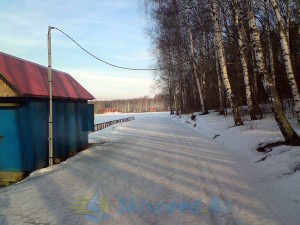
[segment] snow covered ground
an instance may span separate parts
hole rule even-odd
[[[0,224],[131,224],[160,224],[165,225],[198,224],[272,224],[276,225],[291,224],[300,224],[300,171],[295,172],[296,164],[300,162],[300,147],[283,146],[274,148],[265,161],[254,163],[265,155],[254,151],[258,144],[283,140],[273,119],[252,122],[242,127],[232,127],[233,121],[231,117],[224,118],[213,113],[197,117],[196,121],[191,120],[190,115],[179,117],[171,116],[167,113],[135,114],[136,121],[115,125],[90,135],[90,142],[95,144],[89,149],[82,152],[58,165],[36,171],[22,182],[0,190]]]
[[[293,212],[298,221],[293,221],[287,211],[286,224],[300,224],[300,215],[296,216],[300,211],[300,147],[282,145],[277,147],[273,147],[267,154],[270,155],[264,161],[256,162],[267,155],[256,151],[259,146],[284,140],[273,117],[268,117],[262,120],[250,121],[246,121],[244,126],[236,127],[232,127],[233,123],[233,119],[230,115],[226,118],[213,111],[209,114],[199,116],[199,113],[194,113],[197,117],[195,121],[191,120],[191,114],[180,117],[173,116],[172,119],[191,128],[202,136],[205,136],[227,147],[227,151],[231,151],[236,157],[240,157],[240,164],[246,159],[249,166],[254,168],[259,174],[261,182],[266,188],[266,192],[264,198],[268,199],[271,208],[273,208],[279,215],[282,209],[287,208],[291,213]],[[295,120],[290,120],[297,133],[300,134],[300,128]]]

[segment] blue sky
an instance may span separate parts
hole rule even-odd
[[[0,34],[0,51],[47,66],[47,29],[49,25],[61,29],[72,37],[88,50],[98,57],[117,65],[138,68],[149,68],[153,62],[150,46],[150,42],[145,33],[146,21],[138,5],[138,0],[12,0],[0,0],[0,19],[1,23]],[[131,71],[116,69],[101,63],[89,56],[63,35],[56,30],[52,30],[52,40],[53,68],[69,73],[98,99],[103,100],[131,98],[154,94],[151,88],[153,81],[152,71]]]

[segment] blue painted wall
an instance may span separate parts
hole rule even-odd
[[[0,107],[0,171],[32,171],[44,167],[48,165],[48,111],[49,107],[48,100],[44,99],[14,99],[9,102],[20,102],[22,106],[6,108]],[[94,128],[90,126],[91,121],[94,121],[94,115],[89,113],[93,105],[88,105],[86,101],[53,100],[53,144],[54,158],[62,158],[67,157],[71,152],[75,152],[88,145],[88,132]]]
[[[95,131],[95,128],[94,123],[95,125],[94,116],[94,104],[89,104],[88,107],[88,131],[93,132]]]

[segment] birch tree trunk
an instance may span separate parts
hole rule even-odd
[[[272,77],[268,72],[266,66],[262,47],[260,39],[260,35],[257,28],[255,19],[253,11],[249,6],[248,9],[248,15],[251,39],[252,44],[254,49],[254,54],[256,59],[258,70],[262,77],[262,82],[265,89],[269,98],[269,100],[272,104],[272,108],[274,115],[275,119],[284,138],[287,143],[298,143],[300,140],[298,136],[287,119],[284,112],[280,99],[275,86],[275,77]]]
[[[204,102],[206,103],[206,90],[207,86],[206,81],[206,70],[207,68],[206,57],[204,53],[204,48],[206,48],[206,35],[203,35],[202,42],[202,44],[199,44],[200,49],[199,50],[200,57],[199,58],[199,62],[201,66],[200,69],[201,72],[200,81],[202,85],[203,99]],[[208,114],[207,107],[205,112],[202,113],[207,114]],[[206,105],[205,103],[205,107]]]
[[[222,79],[224,84],[225,89],[229,102],[230,105],[232,109],[234,120],[236,126],[243,125],[243,121],[242,121],[236,101],[232,91],[230,82],[229,81],[225,58],[223,45],[222,41],[222,37],[220,23],[219,12],[216,0],[211,0],[211,4],[212,12],[211,16],[212,16],[213,25],[215,36],[215,44],[217,48],[218,52],[218,57],[221,70]]]
[[[200,100],[201,108],[202,113],[206,114],[207,112],[207,110],[203,96],[203,85],[201,83],[200,79],[198,75],[195,59],[194,49],[193,38],[192,33],[190,28],[189,30],[190,44],[192,60],[193,68],[194,73],[197,85],[197,87],[199,95]]]
[[[181,67],[180,69],[181,77],[179,85],[180,86],[181,98],[181,114],[185,114],[187,109],[187,105],[186,92],[186,86],[185,77],[182,71],[183,71]]]
[[[297,33],[298,43],[299,45],[300,33],[300,0],[297,0]]]
[[[179,110],[180,112],[179,107],[179,93],[177,89],[175,96],[175,109],[177,117],[179,114],[180,116]]]
[[[269,12],[270,6],[269,8],[269,3],[270,2],[266,1],[264,3],[265,10],[265,14],[267,19],[266,26],[266,33],[267,41],[269,52],[269,57],[268,59],[270,75],[275,78],[274,79],[274,81],[276,85],[275,77],[274,60],[274,54],[273,47],[271,39],[271,25],[269,16]]]
[[[290,0],[286,0],[286,16],[287,14],[286,19],[286,28],[285,30],[286,38],[288,45],[289,51],[290,49],[290,35],[289,31],[290,32],[291,17],[290,2],[291,4]]]
[[[216,71],[218,83],[218,89],[219,105],[219,115],[223,115],[224,113],[224,96],[221,78],[219,65],[217,49],[215,47],[215,57],[216,67]]]
[[[174,113],[174,96],[172,86],[170,77],[168,77],[168,86],[169,96],[169,100],[170,114],[173,115]]]
[[[296,39],[297,53],[295,57],[295,61],[298,62],[300,53],[300,0],[296,0],[296,26],[297,28]]]
[[[282,52],[283,50],[284,63],[287,75],[291,89],[293,97],[295,109],[295,111],[297,115],[297,120],[300,125],[300,97],[298,89],[295,78],[294,72],[292,66],[289,48],[288,42],[284,30],[284,26],[282,18],[276,2],[276,0],[270,0],[271,3],[275,13],[279,28],[280,40],[281,46]]]
[[[236,28],[238,43],[240,57],[239,57],[241,62],[244,80],[245,89],[247,106],[248,106],[251,120],[256,120],[257,118],[255,110],[253,106],[252,98],[252,94],[250,86],[249,75],[247,62],[244,50],[243,37],[242,31],[243,29],[241,28],[242,24],[240,24],[239,19],[237,0],[233,0],[232,6],[233,10],[234,17],[234,21]]]
[[[258,96],[258,86],[257,82],[258,78],[258,74],[256,61],[254,53],[254,50],[251,50],[252,63],[253,71],[253,91],[254,99],[255,97],[256,101],[259,101]]]
[[[182,101],[181,108],[181,114],[185,114],[186,112],[186,107],[187,109],[186,104],[186,99],[185,90],[186,89],[182,88],[181,93],[181,103]]]

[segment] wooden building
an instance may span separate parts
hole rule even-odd
[[[26,174],[34,170],[48,166],[48,140],[49,96],[48,73],[48,68],[7,54],[0,52],[0,184],[4,185],[22,178]],[[53,146],[54,158],[56,161],[76,152],[85,147],[88,143],[88,132],[94,130],[94,113],[93,106],[87,102],[95,98],[70,75],[60,71],[52,70],[53,81]]]

